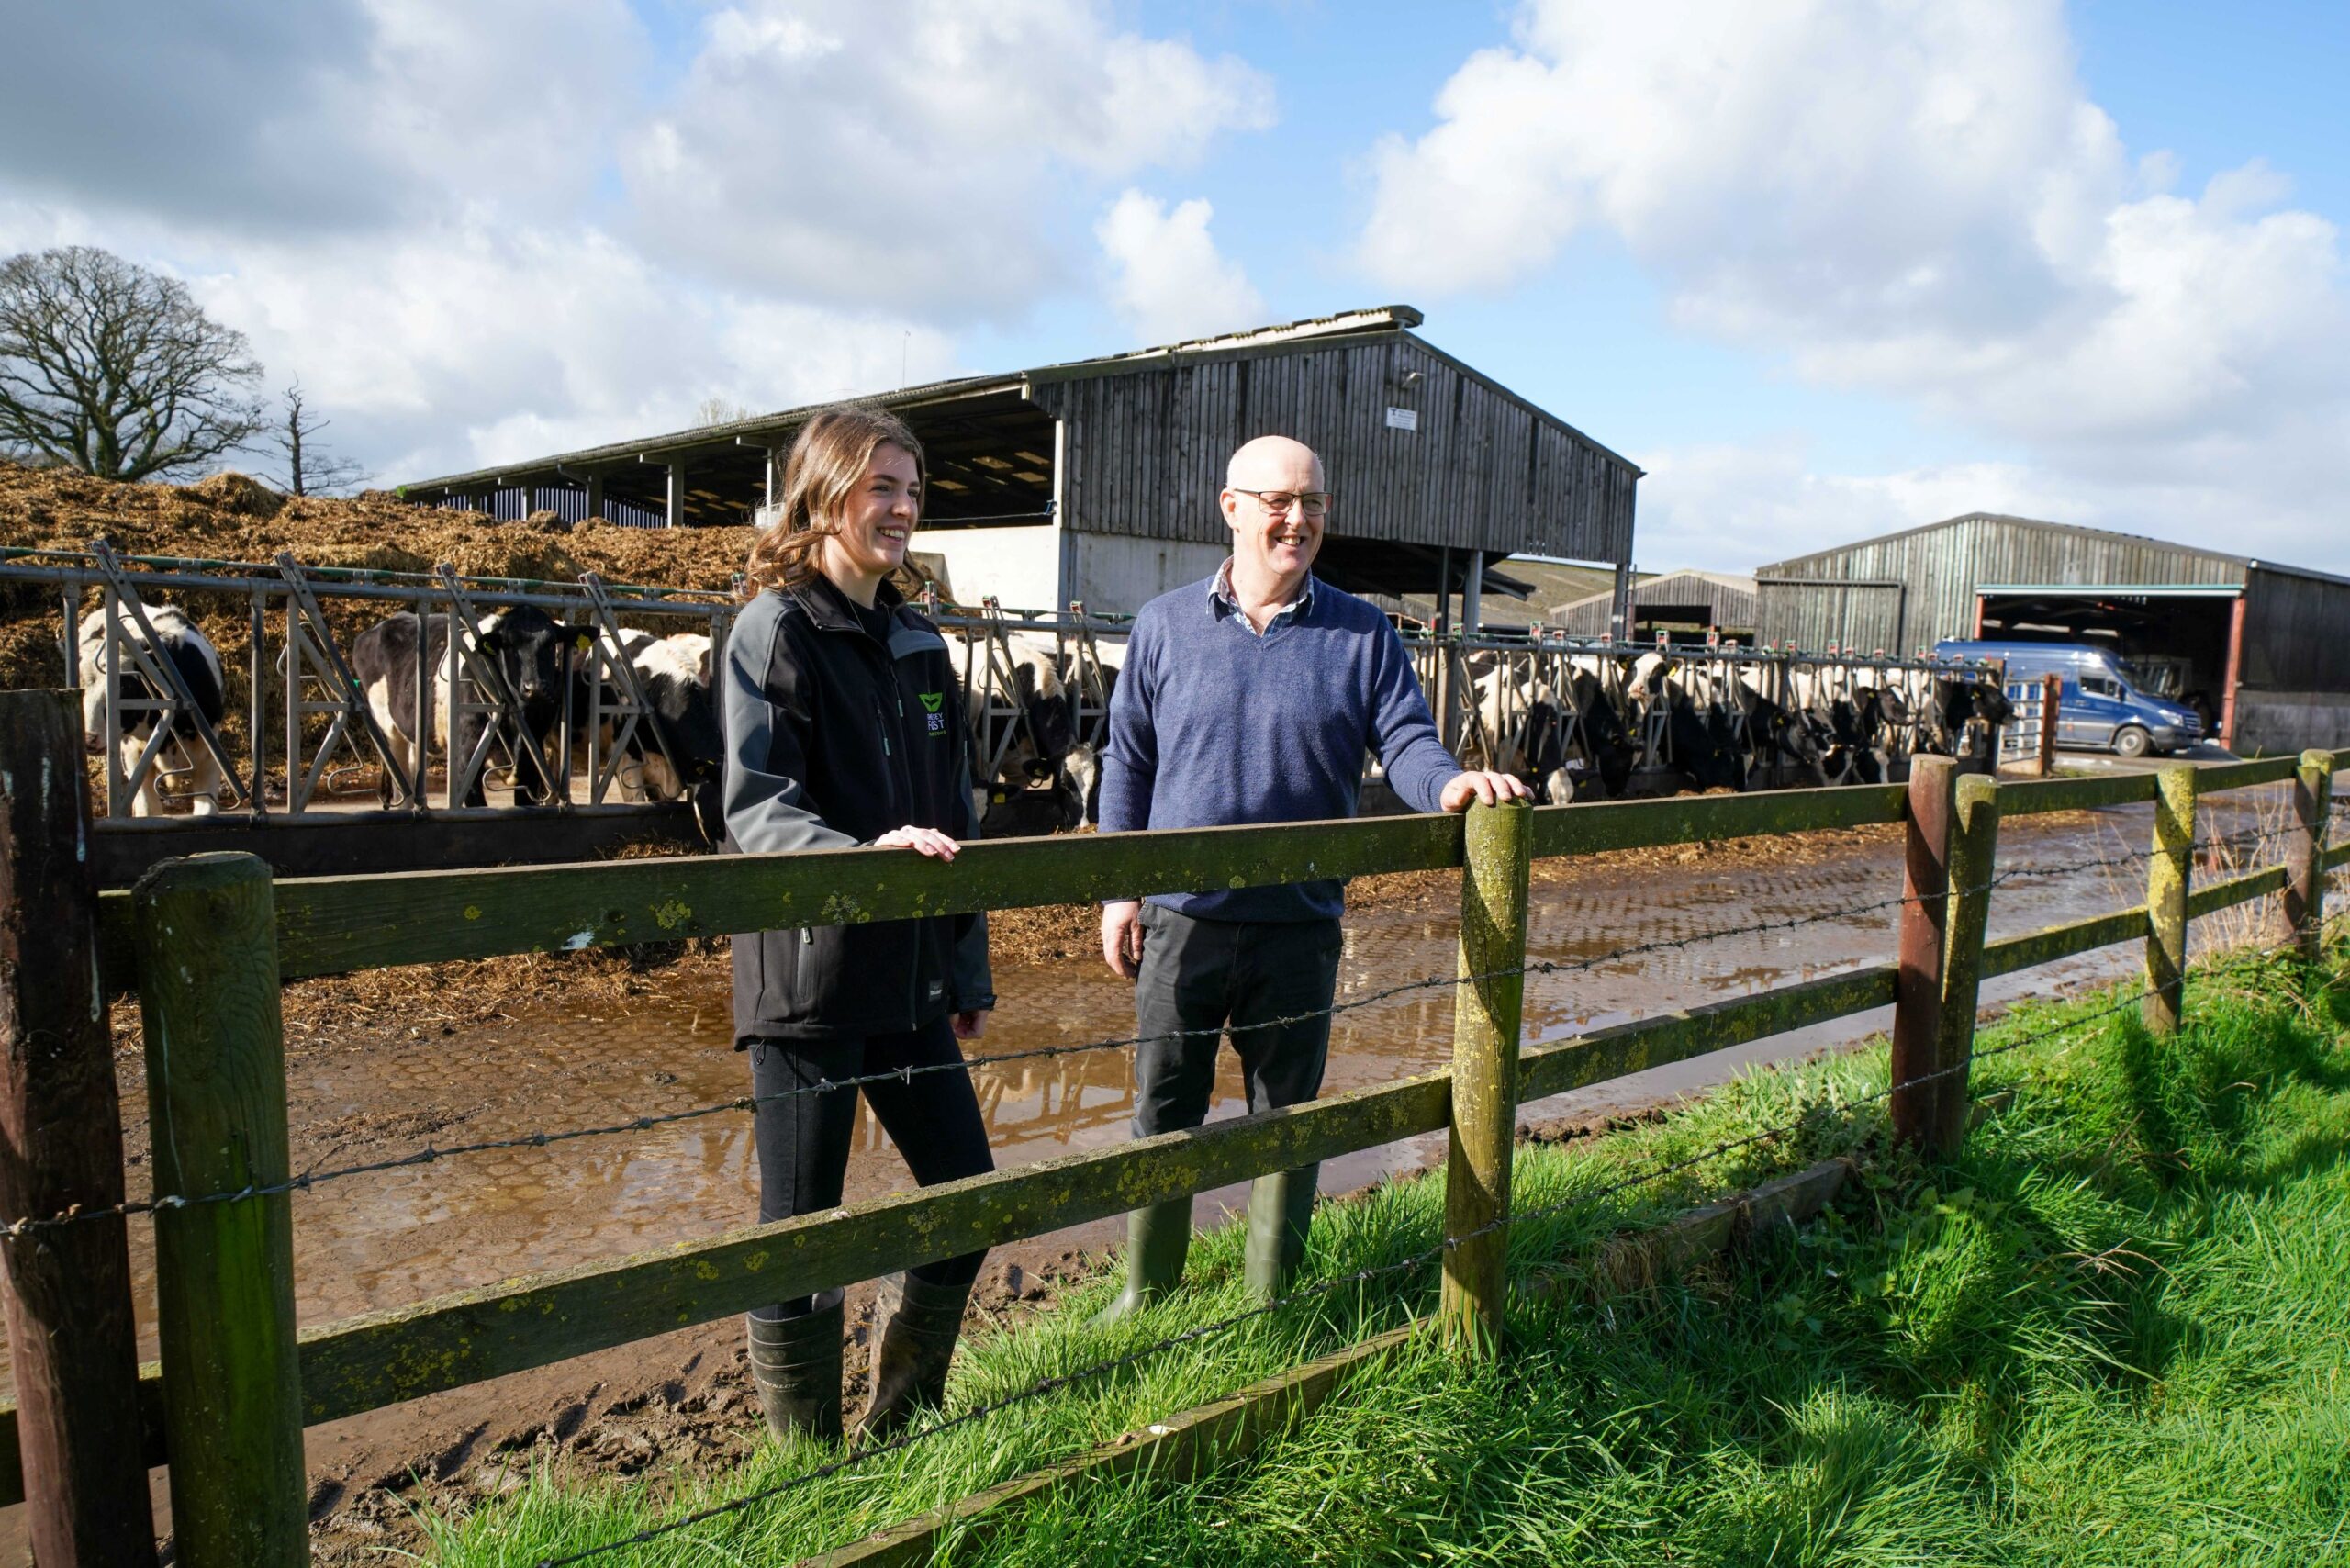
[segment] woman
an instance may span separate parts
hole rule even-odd
[[[752,548],[745,606],[728,642],[723,688],[728,747],[722,796],[730,849],[755,854],[872,844],[952,860],[962,838],[976,837],[962,704],[945,641],[890,586],[919,518],[925,476],[921,445],[900,420],[880,410],[838,408],[817,414],[800,432],[783,472],[783,516]],[[822,1081],[961,1062],[957,1041],[981,1037],[992,1005],[983,916],[968,915],[744,934],[733,940],[735,1040],[751,1056],[763,1223],[838,1206],[856,1121],[856,1089],[792,1093]],[[920,1406],[937,1405],[982,1251],[910,1270],[877,1342],[865,1437],[887,1435]],[[762,1408],[776,1433],[841,1434],[842,1295],[837,1290],[751,1313],[750,1361]],[[863,1087],[878,1120],[923,1186],[992,1170],[983,1122],[967,1070],[922,1071]]]

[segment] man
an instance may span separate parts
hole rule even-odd
[[[1234,552],[1214,577],[1154,599],[1138,613],[1112,705],[1098,814],[1103,832],[1312,820],[1355,814],[1365,751],[1378,755],[1394,793],[1416,811],[1451,811],[1527,798],[1524,784],[1510,775],[1465,771],[1443,746],[1400,639],[1380,610],[1310,575],[1333,505],[1317,455],[1296,441],[1270,435],[1248,442],[1231,458],[1221,501]],[[1136,1137],[1199,1126],[1209,1106],[1219,1034],[1228,1028],[1243,1069],[1251,1113],[1312,1100],[1322,1084],[1340,946],[1341,883],[1326,881],[1109,902],[1102,912],[1102,951],[1111,969],[1136,981]],[[1259,1178],[1249,1199],[1247,1280],[1262,1297],[1275,1296],[1303,1255],[1318,1167]],[[1126,1286],[1105,1320],[1146,1305],[1179,1282],[1192,1231],[1188,1196],[1130,1215]]]

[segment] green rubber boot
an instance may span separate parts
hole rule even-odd
[[[871,1398],[858,1428],[859,1444],[886,1439],[905,1427],[917,1411],[942,1406],[953,1354],[958,1340],[972,1286],[946,1287],[931,1284],[908,1272],[885,1282],[877,1304],[876,1319],[888,1316],[877,1337],[871,1361]]]
[[[1318,1179],[1318,1164],[1259,1177],[1252,1183],[1248,1213],[1245,1278],[1251,1293],[1263,1301],[1274,1300],[1287,1288],[1304,1259]]]
[[[1186,1196],[1130,1212],[1128,1218],[1128,1241],[1125,1255],[1126,1284],[1118,1297],[1092,1320],[1097,1327],[1113,1323],[1149,1305],[1179,1284],[1192,1237],[1192,1199]]]
[[[836,1441],[843,1434],[842,1393],[844,1306],[841,1292],[826,1292],[814,1311],[800,1317],[778,1319],[748,1316],[748,1357],[755,1388],[769,1429],[781,1440],[799,1435]]]

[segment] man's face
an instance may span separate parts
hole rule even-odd
[[[1252,442],[1237,461],[1221,504],[1233,537],[1235,556],[1283,578],[1309,569],[1319,548],[1329,518],[1310,516],[1299,495],[1319,495],[1326,490],[1321,463],[1310,450],[1294,442]],[[1254,491],[1292,498],[1285,510],[1277,510]]]

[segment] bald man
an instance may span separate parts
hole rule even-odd
[[[1317,454],[1295,440],[1270,435],[1249,442],[1232,456],[1221,501],[1233,552],[1213,577],[1157,598],[1139,611],[1112,706],[1098,812],[1103,832],[1315,820],[1355,815],[1365,752],[1375,753],[1396,796],[1423,812],[1527,798],[1523,783],[1509,775],[1466,771],[1443,746],[1402,644],[1382,611],[1311,576],[1334,507]],[[1334,880],[1109,902],[1102,912],[1104,961],[1136,985],[1136,1137],[1199,1126],[1208,1110],[1221,1035],[1229,1030],[1253,1113],[1314,1099],[1322,1082],[1341,941],[1342,883]],[[1261,1297],[1277,1295],[1303,1256],[1318,1167],[1259,1178],[1249,1202],[1247,1281]],[[1145,1306],[1179,1282],[1191,1235],[1191,1200],[1184,1197],[1130,1215],[1126,1285],[1105,1319]]]

